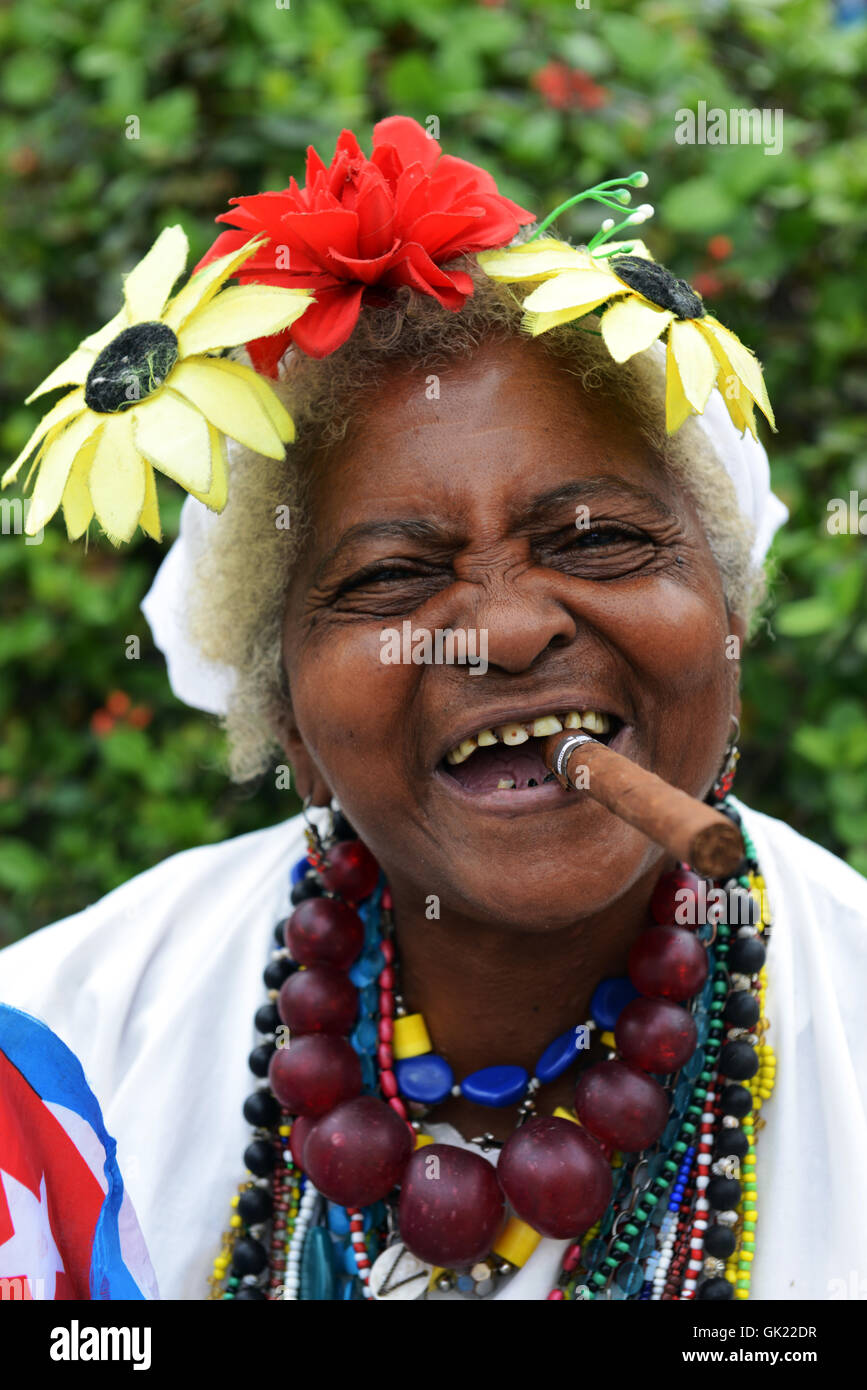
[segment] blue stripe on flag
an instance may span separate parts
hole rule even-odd
[[[90,1271],[91,1300],[142,1300],[144,1296],[127,1267],[121,1254],[118,1217],[124,1194],[123,1182],[116,1158],[116,1141],[107,1133],[98,1101],[89,1086],[79,1059],[50,1028],[35,1018],[8,1005],[0,1003],[0,1048],[43,1101],[64,1106],[81,1116],[93,1128],[105,1151],[104,1171],[108,1186],[95,1230]]]

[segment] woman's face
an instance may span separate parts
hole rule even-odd
[[[478,731],[575,710],[608,714],[617,750],[692,794],[704,796],[717,773],[736,706],[736,664],[727,658],[726,637],[738,629],[727,614],[719,574],[691,500],[666,474],[626,413],[591,393],[529,339],[485,344],[471,359],[451,363],[436,376],[394,365],[358,427],[315,480],[311,537],[293,578],[285,617],[284,650],[292,698],[290,757],[321,774],[390,879],[424,899],[436,893],[443,918],[450,909],[517,930],[552,930],[608,907],[659,862],[662,851],[585,794],[563,791],[536,761],[537,743],[480,748],[461,764],[449,764],[445,754]],[[448,629],[466,631],[488,665],[382,660],[387,630],[402,632],[406,621],[413,635],[408,654],[425,651],[418,634]]]

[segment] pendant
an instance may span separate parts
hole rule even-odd
[[[421,1297],[428,1288],[433,1271],[433,1266],[418,1259],[399,1241],[381,1253],[373,1263],[369,1276],[369,1286],[373,1299],[379,1301],[412,1301]]]

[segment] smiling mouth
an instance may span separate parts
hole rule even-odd
[[[551,791],[563,792],[543,760],[541,751],[544,738],[563,730],[584,731],[603,743],[610,744],[625,725],[617,715],[595,710],[573,711],[543,714],[529,721],[513,722],[482,728],[450,750],[440,762],[438,771],[453,780],[465,794],[478,797],[498,792],[515,795],[551,785]]]

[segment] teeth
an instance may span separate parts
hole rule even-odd
[[[534,737],[538,737],[547,736],[561,731],[563,727],[559,719],[555,716],[551,715],[534,720],[531,726],[531,731]]]
[[[496,727],[496,732],[501,741],[507,745],[513,746],[521,744],[529,739],[529,735],[527,731],[521,724],[515,723],[510,723]]]
[[[468,759],[477,748],[493,746],[500,742],[508,746],[524,744],[531,737],[545,737],[563,730],[579,730],[583,728],[593,734],[607,733],[610,728],[609,716],[599,711],[589,710],[581,712],[573,710],[563,714],[562,719],[555,715],[542,716],[525,724],[514,722],[480,730],[476,736],[467,738],[447,753],[446,760],[450,765],[459,765]],[[514,787],[514,781],[503,784]]]
[[[603,733],[608,731],[609,725],[608,717],[597,711],[590,710],[582,713],[581,719],[584,728],[593,733]]]
[[[476,740],[471,737],[462,741],[459,745],[448,752],[446,756],[449,763],[453,765],[457,765],[468,759],[471,754],[475,751],[476,745]]]
[[[513,789],[517,786],[515,780],[510,778],[503,778],[498,781],[497,788],[500,789]]]

